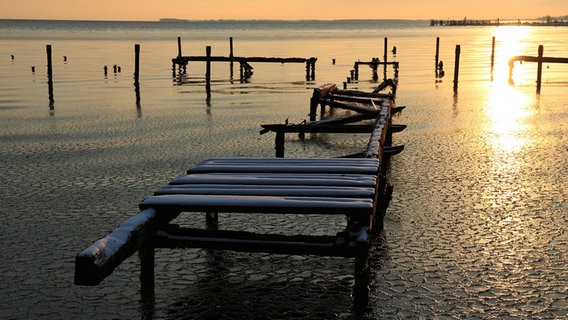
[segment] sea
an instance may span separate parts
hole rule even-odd
[[[274,157],[274,133],[260,134],[261,124],[298,123],[308,118],[312,89],[331,83],[361,91],[372,91],[384,77],[393,77],[393,69],[379,70],[377,80],[368,67],[361,67],[359,81],[347,81],[355,62],[377,58],[400,62],[396,105],[407,107],[393,121],[408,128],[394,135],[393,145],[404,145],[404,150],[389,161],[387,177],[394,188],[383,231],[371,250],[370,302],[363,319],[566,319],[568,313],[568,64],[542,63],[542,86],[537,93],[537,62],[508,63],[513,56],[536,56],[540,44],[546,57],[568,57],[567,27],[545,26],[431,26],[427,20],[190,21],[168,20],[145,22],[0,20],[0,319],[352,319],[353,259],[190,249],[182,250],[159,249],[156,253],[155,295],[150,298],[140,296],[138,255],[131,256],[97,287],[77,286],[74,282],[74,256],[137,212],[140,200],[199,162],[212,157]],[[325,234],[344,226],[343,219],[279,215],[220,215],[219,227],[247,231]],[[211,99],[206,99],[204,62],[190,62],[184,74],[171,66],[178,53],[178,36],[183,55],[203,56],[210,45],[213,56],[229,56],[231,37],[235,56],[316,58],[315,79],[306,79],[305,64],[252,63],[253,76],[241,80],[238,64],[212,62]],[[369,137],[363,134],[317,134],[301,139],[293,135],[286,136],[286,157],[336,157],[364,151]],[[187,215],[178,223],[203,225],[202,215]],[[436,77],[436,42],[446,76]],[[52,51],[52,90],[48,84],[47,47]],[[134,82],[136,44],[140,47],[139,80]]]

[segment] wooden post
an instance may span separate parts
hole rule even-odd
[[[53,87],[53,79],[52,58],[52,49],[51,45],[46,45],[47,61],[47,69],[48,81],[48,85],[49,103],[50,109],[53,109],[54,102]]]
[[[537,93],[539,93],[540,95],[542,76],[542,70],[543,50],[543,45],[539,45],[538,49],[537,72]]]
[[[456,45],[455,54],[455,58],[454,77],[454,91],[457,91],[458,85],[460,57],[461,49],[460,45]]]
[[[154,294],[155,286],[154,278],[155,266],[155,250],[149,240],[145,240],[143,245],[138,249],[141,269],[140,277],[141,285],[141,292],[143,296],[150,296]]]
[[[369,296],[369,288],[370,274],[368,254],[368,248],[357,248],[358,252],[355,258],[355,273],[354,296],[354,303],[355,309],[364,309],[367,307]]]
[[[181,58],[182,56],[182,50],[181,41],[181,37],[177,37],[178,47],[178,58]]]
[[[229,55],[230,61],[230,77],[231,83],[232,83],[234,72],[234,62],[233,57],[234,59],[233,42],[233,37],[231,37],[229,38],[230,44],[230,51]]]
[[[492,43],[491,60],[491,71],[492,73],[494,69],[494,65],[495,49],[495,36],[493,36],[492,39]]]
[[[312,96],[310,100],[310,112],[309,117],[310,115],[310,121],[316,121],[317,113],[317,107],[319,103],[320,97],[320,89],[314,89],[313,95]]]
[[[385,69],[386,67],[387,57],[387,53],[388,39],[386,36],[384,39],[384,58],[383,62],[385,63]]]
[[[276,134],[275,141],[276,157],[281,158],[285,157],[284,156],[285,132],[283,131],[277,131]]]
[[[233,60],[233,56],[234,58],[233,51],[233,37],[230,37],[230,52],[229,56],[232,63]]]
[[[210,101],[211,97],[211,46],[206,46],[206,75],[205,73],[206,81],[206,87],[207,101]]]
[[[438,72],[439,54],[439,49],[440,39],[438,36],[436,39],[436,45],[435,62],[435,74],[437,78],[438,76]]]
[[[307,59],[306,62],[306,81],[309,81],[310,79],[310,73],[311,65],[309,59]]]
[[[311,79],[312,81],[315,80],[315,72],[316,60],[317,62],[316,58],[312,57],[311,59],[310,57],[311,67]]]
[[[139,73],[140,55],[140,44],[135,44],[135,69],[134,76],[135,84],[138,83],[139,79]]]

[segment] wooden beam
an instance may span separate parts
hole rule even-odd
[[[75,271],[74,282],[78,285],[97,285],[106,277],[110,275],[119,264],[137,251],[140,245],[149,234],[148,232],[152,227],[156,220],[156,211],[152,209],[145,209],[138,214],[126,220],[105,237],[97,241],[76,256],[75,263]]]
[[[356,233],[351,236],[347,233],[340,233],[336,236],[323,236],[295,235],[291,236],[271,234],[258,234],[249,232],[218,230],[207,230],[187,228],[180,228],[173,226],[158,231],[155,243],[157,248],[205,248],[249,252],[261,252],[281,254],[315,255],[328,256],[354,257],[359,254],[357,248],[362,246],[365,250],[368,245],[368,234],[362,234]]]
[[[376,126],[372,124],[368,125],[312,125],[308,124],[296,125],[274,124],[265,124],[260,126],[266,130],[275,132],[296,133],[354,133],[372,133],[375,127]]]

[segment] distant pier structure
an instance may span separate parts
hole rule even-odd
[[[482,20],[468,19],[466,18],[458,20],[452,20],[448,19],[442,20],[436,20],[434,19],[430,20],[430,26],[519,26],[523,25],[532,26],[568,26],[568,22],[561,19],[556,19],[551,17],[547,17],[546,20],[523,20],[519,19],[513,20],[503,20],[498,19],[494,20]]]

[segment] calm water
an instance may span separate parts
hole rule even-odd
[[[136,211],[139,200],[205,158],[227,156],[274,156],[274,135],[259,135],[260,123],[302,122],[307,117],[311,89],[324,83],[343,83],[355,61],[382,57],[384,37],[399,50],[395,59],[401,63],[397,104],[408,107],[396,121],[410,127],[395,136],[395,144],[405,144],[405,151],[392,159],[389,177],[396,190],[386,220],[384,236],[373,251],[373,274],[369,318],[524,318],[551,319],[568,317],[567,217],[568,207],[568,65],[544,64],[542,94],[535,94],[536,63],[516,64],[513,85],[508,85],[508,59],[514,55],[536,55],[538,44],[544,45],[544,56],[568,57],[566,28],[429,27],[427,21],[250,22],[228,21],[179,23],[0,21],[0,193],[3,204],[0,209],[0,319],[107,319],[112,318],[203,319],[350,319],[353,261],[348,259],[304,257],[191,250],[158,250],[156,261],[156,295],[153,301],[140,300],[137,257],[130,258],[98,287],[73,286],[74,256]],[[228,64],[213,64],[213,95],[210,106],[205,102],[204,64],[191,64],[183,83],[172,79],[171,59],[177,54],[177,36],[182,36],[184,55],[203,55],[210,44],[214,55],[228,55],[230,37],[234,38],[236,56],[318,57],[315,81],[306,83],[304,65],[254,64],[254,75],[246,84],[231,78]],[[287,157],[334,156],[359,152],[368,141],[365,135],[344,136],[324,135],[301,142],[291,135],[286,144]],[[236,225],[238,229],[289,232],[328,232],[344,222],[334,221],[299,222],[293,217],[275,216],[255,218],[221,216],[221,226]],[[50,110],[46,73],[46,44],[52,44],[54,67],[54,105]],[[138,104],[132,78],[135,43],[141,44],[140,100]],[[436,37],[441,37],[440,57],[445,63],[446,77],[436,82],[433,71]],[[459,93],[452,92],[454,49],[461,44]],[[350,87],[368,91],[374,87],[370,70],[361,69],[360,83]],[[490,70],[491,36],[497,39],[494,72]],[[112,65],[121,66],[121,73],[113,73]]]

